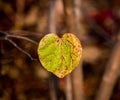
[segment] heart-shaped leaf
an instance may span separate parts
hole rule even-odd
[[[76,36],[70,33],[65,33],[67,34],[64,34],[62,38],[59,38],[57,35],[53,34],[49,34],[43,37],[40,42],[38,48],[38,54],[40,61],[44,68],[51,72],[60,78],[62,78],[68,74],[74,69],[75,69],[75,66],[76,68],[78,64],[79,64],[82,52],[82,48],[79,40]]]

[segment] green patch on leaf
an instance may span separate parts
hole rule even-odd
[[[82,52],[82,48],[79,40],[76,36],[70,33],[65,33],[67,34],[64,34],[62,38],[60,38],[56,35],[54,34],[49,34],[43,37],[40,42],[38,48],[38,55],[41,63],[46,70],[47,68],[47,71],[51,72],[60,78],[62,78],[68,74],[71,73],[72,70],[76,68],[80,61],[81,56]]]

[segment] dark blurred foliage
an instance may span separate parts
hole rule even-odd
[[[118,34],[120,22],[120,0],[85,0],[82,7],[86,7],[87,15],[84,15],[83,24],[85,28],[86,32],[82,37],[83,51],[83,63],[84,85],[84,90],[87,100],[93,100],[100,84],[101,80],[103,74],[110,55]],[[6,40],[0,40],[0,100],[51,100],[51,76],[41,65],[39,61],[33,61],[28,57],[21,52]],[[24,36],[34,40],[38,42],[48,31],[48,24],[49,0],[0,0],[0,31],[6,31],[10,34]],[[30,54],[31,54],[33,58],[37,58],[38,60],[37,53],[37,47],[38,46],[24,40],[11,38],[13,41]],[[65,21],[64,17],[61,13],[57,12],[57,26],[58,32],[65,32],[66,29],[64,21]],[[58,85],[58,94],[59,100],[65,100],[65,84],[64,79],[60,79]],[[111,100],[120,100],[120,82],[118,78],[112,95]],[[9,31],[13,30],[25,30],[31,32],[26,32],[22,31],[18,32],[9,32]],[[4,35],[0,33],[0,38],[4,38]],[[34,30],[35,33],[31,35]],[[56,9],[61,9],[60,7]]]

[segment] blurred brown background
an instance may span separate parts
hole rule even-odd
[[[120,100],[120,82],[119,78],[120,56],[120,37],[119,33],[120,19],[120,0],[0,0],[0,63],[0,100]],[[16,36],[24,37],[38,43],[42,37],[51,32],[53,32],[60,36],[67,32],[73,33],[80,39],[83,48],[83,52],[82,59],[78,68],[69,75],[63,79],[59,79],[44,69],[38,60],[32,61],[29,56],[26,55],[21,51],[24,50],[30,55],[34,58],[38,59],[37,52],[37,44],[25,40],[27,39],[22,39]],[[14,43],[10,43],[5,37],[11,35],[15,37],[9,37]],[[13,44],[17,44],[22,50],[21,50]],[[6,32],[7,34],[2,33]]]

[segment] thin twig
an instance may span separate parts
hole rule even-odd
[[[27,37],[15,35],[8,34],[11,33],[23,33],[21,34],[26,33],[31,33],[28,35],[32,35],[39,36],[41,35],[38,35],[33,32],[26,31],[20,30],[15,30],[17,31],[12,31],[6,32],[0,31],[0,35],[1,34],[5,35],[2,37],[0,37],[0,39],[4,39],[7,35],[7,39],[8,37],[15,38],[22,39],[30,42],[36,45],[38,45],[38,42],[34,41],[35,40],[30,39]]]
[[[0,40],[5,40],[5,36],[6,37],[8,33],[0,31]]]
[[[36,45],[38,45],[38,42],[35,41],[26,37],[13,35],[7,35],[7,37],[9,37],[21,39],[28,41]]]
[[[31,56],[31,55],[19,47],[15,42],[8,38],[5,39],[8,41],[13,45],[20,51],[26,55],[32,60],[39,60],[34,58]]]
[[[6,32],[4,32],[0,31],[1,35],[2,33],[3,35],[0,39],[1,40],[7,40],[8,41],[13,45],[20,51],[26,55],[32,60],[38,60],[34,58],[28,53],[18,46],[15,42],[10,39],[9,38],[9,37],[21,39],[28,41],[37,45],[39,44],[35,41],[31,39],[21,36],[11,35]]]
[[[8,33],[22,33],[23,34],[24,33],[25,34],[37,36],[42,37],[44,36],[44,34],[40,34],[36,32],[32,32],[23,30],[10,30],[12,31],[8,31]]]

